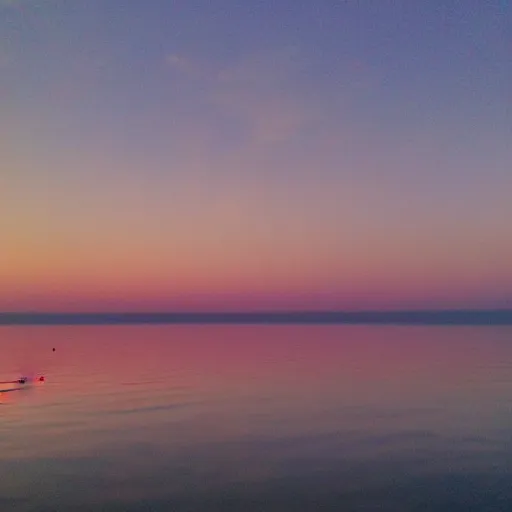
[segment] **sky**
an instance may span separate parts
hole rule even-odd
[[[257,1],[213,0],[0,0],[0,311],[179,311],[470,308],[512,307],[512,4],[507,0],[436,0],[428,2],[404,0],[261,0]]]

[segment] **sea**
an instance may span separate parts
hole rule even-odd
[[[4,512],[96,511],[247,512],[357,511],[402,512],[512,512],[512,326],[288,325],[198,325],[0,326],[0,423],[0,510]],[[25,384],[11,383],[24,375],[32,380]]]

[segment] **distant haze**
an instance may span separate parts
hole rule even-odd
[[[128,324],[369,324],[424,325],[512,325],[512,310],[455,310],[433,311],[396,311],[392,312],[376,311],[346,312],[335,311],[271,312],[182,313],[0,313],[0,325],[105,325]]]

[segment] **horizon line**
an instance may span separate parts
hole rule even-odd
[[[239,311],[213,312],[209,311],[193,312],[160,311],[146,312],[129,311],[121,312],[95,312],[91,311],[75,312],[56,312],[22,311],[0,312],[0,326],[17,325],[99,325],[156,324],[392,324],[415,325],[512,325],[512,308],[474,309],[461,308],[457,309],[386,310],[343,310]]]

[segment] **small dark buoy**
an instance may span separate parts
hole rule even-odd
[[[40,376],[39,379],[40,382],[44,382],[45,381],[45,377],[44,376]]]
[[[52,350],[54,353],[56,349],[55,350],[55,346]]]

